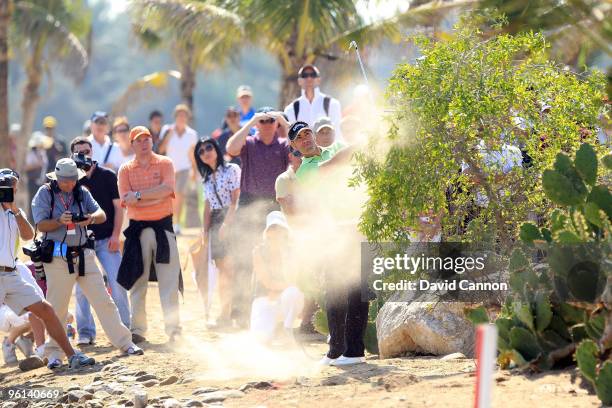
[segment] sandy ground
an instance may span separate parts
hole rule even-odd
[[[73,371],[63,368],[53,373],[44,368],[22,374],[17,367],[0,367],[0,386],[59,387],[66,393],[73,389],[89,391],[93,394],[63,405],[96,408],[111,406],[133,406],[134,394],[145,392],[151,406],[204,406],[201,401],[221,400],[229,395],[211,398],[211,392],[234,390],[234,396],[211,404],[232,407],[359,407],[366,406],[389,407],[473,407],[474,383],[474,361],[468,358],[444,360],[437,357],[410,357],[380,360],[375,356],[368,356],[367,364],[343,368],[318,369],[317,362],[327,348],[321,338],[313,337],[297,348],[282,346],[267,348],[257,344],[247,333],[210,331],[206,328],[202,304],[188,270],[184,275],[186,286],[181,308],[184,336],[178,343],[169,344],[164,334],[157,285],[152,282],[148,293],[149,327],[148,340],[143,346],[146,354],[141,357],[123,357],[110,345],[100,328],[96,345],[85,347],[84,351],[98,360],[95,366]],[[514,375],[503,371],[497,372],[493,397],[493,407],[600,407],[597,397],[588,393],[575,369],[528,376]],[[40,406],[59,407],[58,402],[40,402],[30,400],[21,402],[16,406]],[[178,238],[181,251],[184,255],[193,236],[185,235]],[[0,402],[1,407],[15,407],[12,401]]]

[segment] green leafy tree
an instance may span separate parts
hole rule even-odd
[[[212,69],[217,68],[233,56],[237,56],[238,43],[242,37],[243,28],[240,17],[234,13],[217,5],[213,1],[153,0],[137,0],[132,3],[132,14],[135,30],[142,43],[149,48],[164,46],[169,50],[176,62],[181,75],[180,80],[181,99],[193,110],[193,94],[196,84],[196,73],[200,70]]]
[[[438,42],[422,37],[416,39],[423,55],[413,64],[402,64],[396,68],[387,90],[390,130],[385,138],[378,137],[367,152],[357,155],[356,181],[365,182],[369,191],[369,200],[362,216],[361,227],[370,241],[406,240],[419,215],[432,212],[441,214],[445,238],[452,240],[485,240],[500,243],[506,250],[516,237],[518,227],[532,210],[540,214],[553,205],[542,194],[541,172],[551,164],[559,151],[574,152],[584,137],[592,139],[602,108],[605,80],[600,72],[577,74],[561,68],[547,58],[547,43],[543,35],[530,33],[487,36],[478,28],[484,25],[484,19],[470,16],[461,20],[448,40]],[[501,157],[512,151],[516,154],[517,146],[531,157],[531,165],[500,166]]]
[[[17,144],[18,167],[24,160],[26,140],[32,132],[37,105],[40,99],[39,90],[45,73],[49,72],[49,65],[57,64],[63,69],[66,75],[72,78],[78,83],[83,77],[89,63],[89,54],[85,45],[91,38],[90,14],[84,0],[14,0],[10,42],[16,51],[17,55],[23,58],[26,77],[21,106],[21,140]]]

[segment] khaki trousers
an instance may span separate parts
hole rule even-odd
[[[78,256],[75,260],[74,273],[70,274],[68,270],[68,265],[66,261],[58,257],[54,257],[52,262],[44,264],[44,268],[47,279],[47,299],[53,307],[61,322],[65,322],[71,297],[75,283],[79,284],[85,296],[93,308],[107,336],[112,344],[123,351],[132,344],[130,330],[122,324],[117,307],[108,293],[105,286],[102,274],[95,260],[95,252],[90,249],[85,249],[85,276],[78,276]],[[45,348],[46,354],[50,360],[55,358],[62,359],[63,353],[55,341],[51,338]]]
[[[180,265],[178,249],[175,234],[165,231],[168,240],[170,253],[170,263],[164,264],[155,262],[157,247],[155,233],[152,228],[146,228],[141,233],[140,239],[142,251],[143,263],[145,271],[141,277],[136,281],[130,291],[130,301],[132,309],[132,332],[143,337],[147,330],[146,300],[149,278],[149,264],[154,263],[158,284],[160,300],[165,326],[165,331],[168,336],[180,333],[179,308],[178,296],[179,292],[179,277]]]

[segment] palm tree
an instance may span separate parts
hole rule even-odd
[[[83,78],[89,63],[89,54],[79,38],[91,39],[90,15],[83,0],[14,0],[14,11],[12,17],[12,31],[15,35],[11,42],[23,56],[26,79],[21,106],[21,140],[17,142],[17,159],[18,166],[24,162],[25,150],[25,142],[32,132],[37,105],[40,97],[39,92],[44,73],[48,71],[51,64],[58,64],[64,71],[66,75],[74,79],[77,83]]]
[[[553,54],[558,59],[577,68],[581,69],[587,64],[590,57],[603,53],[612,56],[612,8],[609,1],[603,0],[573,0],[569,1],[549,0],[481,0],[479,5],[480,9],[493,9],[505,14],[509,24],[503,30],[512,33],[534,31],[542,31],[546,33],[548,38],[553,44]]]
[[[152,48],[162,45],[169,49],[178,66],[180,73],[180,88],[182,101],[193,110],[193,94],[196,84],[196,74],[198,70],[216,68],[237,53],[235,51],[238,42],[242,37],[243,30],[240,18],[235,14],[208,1],[158,0],[135,0],[132,4],[132,14],[136,33],[143,44],[148,48]]]
[[[9,138],[8,109],[8,67],[9,63],[8,46],[8,30],[11,12],[10,7],[9,0],[0,0],[0,145],[6,148],[0,149],[0,167],[9,166],[11,153],[7,146],[11,145]]]
[[[357,9],[357,0],[287,0],[280,2],[273,0],[245,0],[240,2],[225,0],[221,4],[233,10],[244,17],[247,33],[276,57],[282,69],[281,89],[279,97],[279,106],[284,106],[301,93],[297,83],[297,72],[301,66],[310,63],[316,63],[322,59],[333,61],[347,56],[348,45],[354,40],[363,45],[385,39],[400,40],[400,27],[420,25],[430,26],[450,9],[473,3],[475,0],[424,1],[393,17],[380,21],[366,22]]]

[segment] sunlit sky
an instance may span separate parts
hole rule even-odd
[[[366,0],[359,0],[357,4],[360,11],[366,18],[371,18],[376,19],[389,17],[396,13],[397,10],[403,11],[407,9],[410,2],[406,0],[380,0],[376,1]],[[126,11],[129,4],[129,0],[88,0],[92,4],[96,4],[100,2],[106,2],[110,4],[110,8],[108,11],[108,17],[112,18]]]

